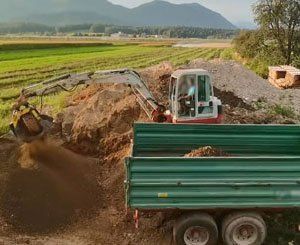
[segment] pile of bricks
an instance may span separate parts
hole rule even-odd
[[[280,89],[296,88],[300,88],[300,69],[298,69],[292,66],[272,66],[274,67],[269,67],[269,82],[276,87]]]

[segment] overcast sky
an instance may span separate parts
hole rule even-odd
[[[252,16],[251,5],[257,1],[255,0],[168,0],[169,2],[176,3],[198,3],[203,5],[211,9],[220,13],[233,23],[244,22],[252,22],[253,20]],[[147,2],[149,2],[152,0],[108,0],[114,3],[122,5],[128,7],[134,7]]]

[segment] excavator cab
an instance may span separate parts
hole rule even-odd
[[[170,112],[172,116],[172,123],[221,123],[222,119],[222,105],[220,100],[214,96],[211,76],[207,71],[200,69],[190,69],[186,70],[177,70],[172,75],[170,85]]]

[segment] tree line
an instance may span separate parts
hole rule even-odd
[[[165,27],[135,27],[119,26],[111,25],[107,26],[99,24],[95,24],[91,26],[90,31],[94,33],[104,33],[109,34],[121,32],[126,34],[137,35],[141,36],[142,35],[157,35],[172,38],[207,38],[211,37],[216,38],[232,38],[239,32],[236,30],[217,29],[209,28],[187,27],[183,26]]]
[[[187,27],[183,26],[167,27],[155,27],[151,26],[141,27],[121,26],[104,24],[99,23],[93,24],[82,24],[74,25],[58,26],[54,27],[40,24],[32,23],[0,23],[0,34],[16,34],[29,33],[46,34],[50,34],[54,35],[58,33],[91,34],[96,34],[109,35],[120,32],[126,34],[135,36],[152,35],[157,35],[172,38],[231,38],[235,36],[238,32],[237,30],[231,30],[219,29],[207,28]]]
[[[40,33],[51,32],[55,32],[55,27],[51,27],[46,25],[34,23],[18,22],[14,23],[0,23],[0,34],[8,34],[27,33]]]
[[[239,54],[244,58],[252,60],[253,69],[254,68],[258,69],[258,73],[265,74],[268,66],[271,65],[287,64],[288,65],[292,64],[300,68],[300,0],[259,0],[253,8],[256,22],[258,26],[258,30],[240,32],[234,41],[235,47]]]

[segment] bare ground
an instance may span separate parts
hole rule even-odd
[[[55,139],[62,141],[62,145],[57,143],[31,145],[26,151],[35,164],[25,170],[20,167],[20,145],[13,141],[1,139],[0,144],[0,186],[1,199],[0,204],[0,244],[112,244],[171,244],[172,219],[167,218],[160,214],[146,214],[142,216],[140,229],[136,230],[131,219],[125,216],[125,198],[123,185],[124,175],[124,158],[130,154],[130,147],[132,136],[132,124],[136,121],[144,121],[148,120],[137,104],[129,89],[123,86],[91,86],[72,97],[67,108],[57,118],[57,125]],[[212,62],[198,60],[191,63],[188,67],[197,67],[207,69],[212,72],[217,94],[225,104],[225,123],[294,123],[299,122],[294,118],[287,118],[281,115],[270,115],[265,108],[257,108],[253,105],[263,97],[266,104],[280,103],[284,105],[290,105],[291,97],[296,111],[299,90],[291,90],[281,91],[272,87],[265,81],[235,62],[226,62],[217,60]],[[161,65],[141,71],[143,77],[148,83],[155,96],[165,104],[168,92],[168,79],[173,68],[168,62]],[[89,157],[89,161],[65,149],[66,148]],[[58,209],[55,205],[63,206],[62,212],[57,213]],[[47,171],[55,166],[55,171]],[[92,187],[87,192],[85,187]],[[89,173],[84,173],[87,167]],[[34,203],[27,201],[35,199]],[[90,202],[97,205],[88,205]]]
[[[174,47],[178,47],[193,48],[228,48],[232,47],[232,45],[231,43],[223,42],[211,42],[209,43],[183,43],[175,44]]]

